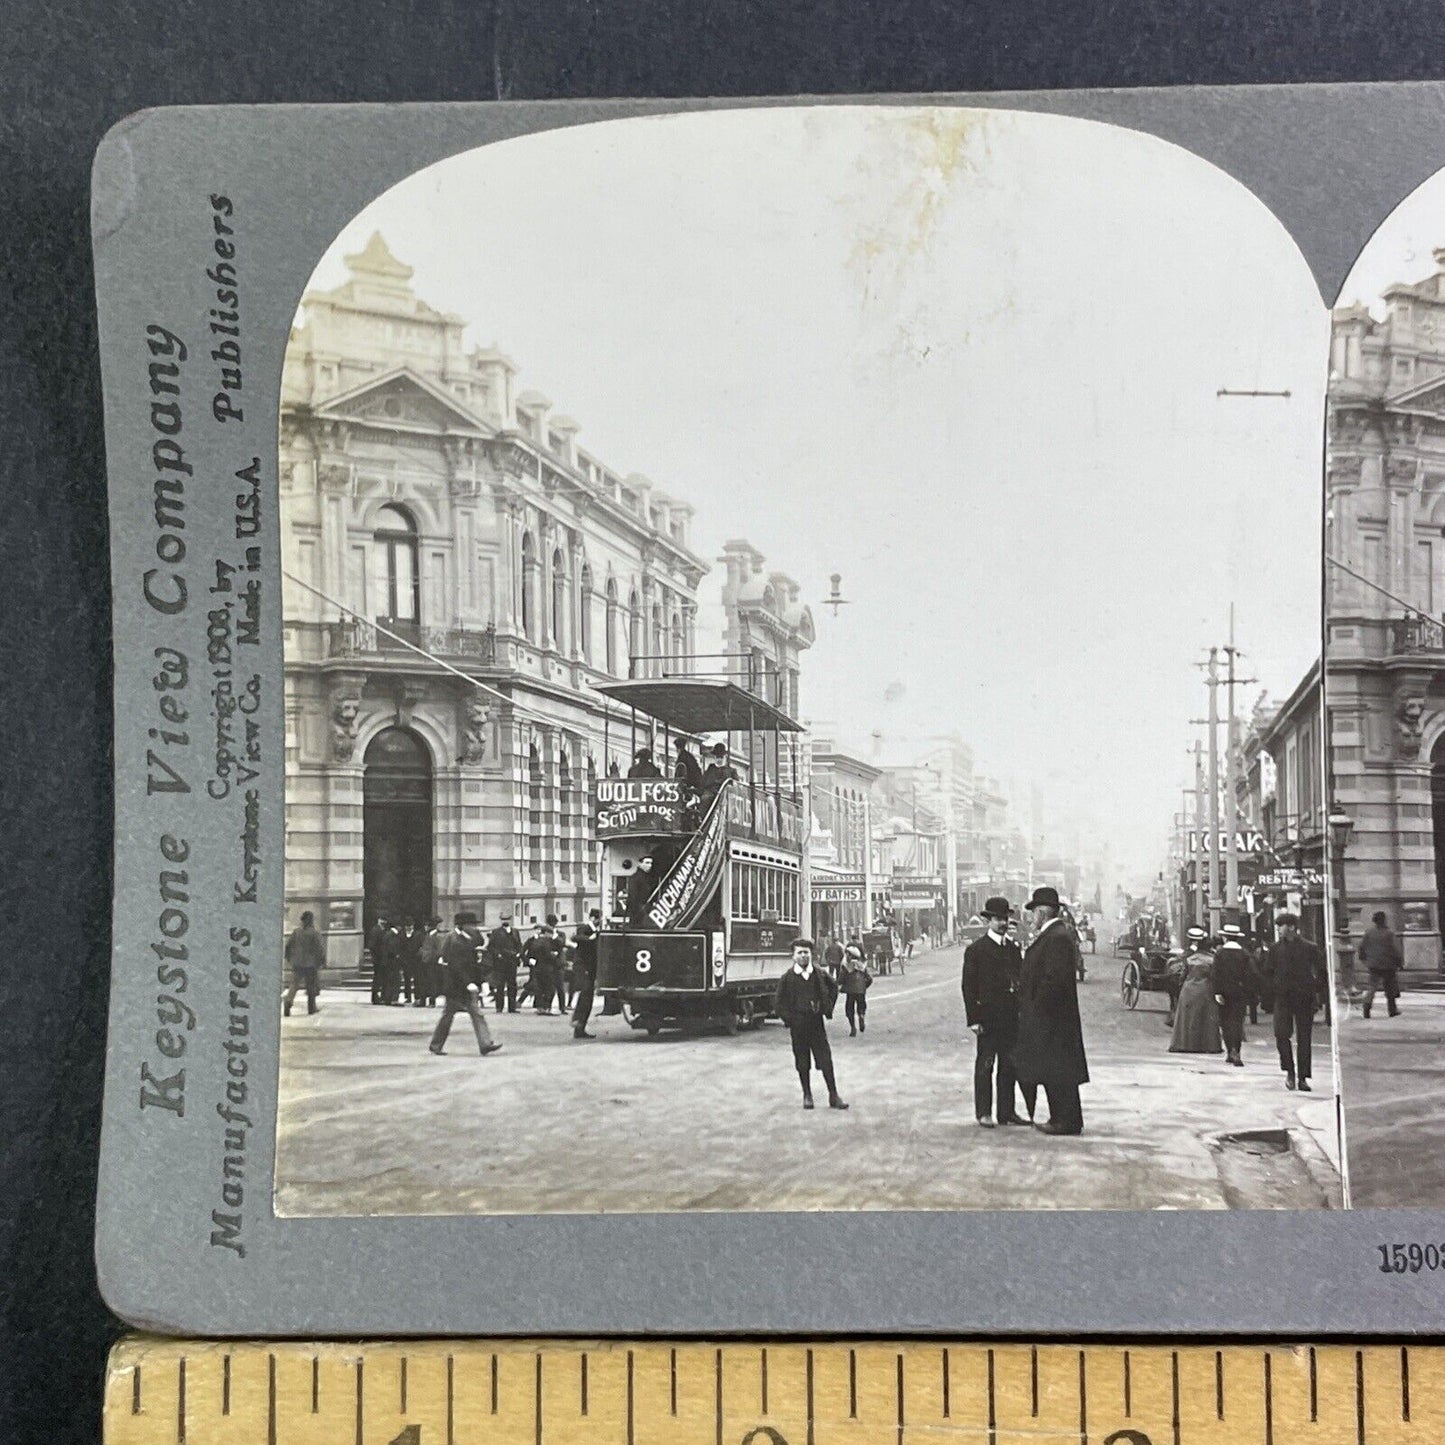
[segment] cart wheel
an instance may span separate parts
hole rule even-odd
[[[1136,1008],[1141,993],[1141,976],[1137,962],[1130,960],[1123,969],[1121,980],[1121,999],[1125,1008],[1131,1010]]]

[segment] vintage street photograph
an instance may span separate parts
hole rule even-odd
[[[583,125],[466,152],[415,174],[368,205],[319,259],[288,340],[279,435],[286,695],[286,903],[276,1207],[285,1216],[812,1210],[1331,1209],[1344,1203],[1333,1028],[1426,1031],[1440,956],[1433,864],[1412,864],[1411,891],[1347,860],[1348,918],[1385,906],[1405,954],[1402,1015],[1359,1024],[1354,993],[1335,994],[1326,917],[1326,839],[1353,811],[1354,837],[1430,858],[1431,650],[1443,624],[1425,571],[1430,494],[1413,481],[1381,513],[1337,483],[1346,346],[1377,457],[1427,445],[1429,362],[1368,297],[1335,316],[1330,527],[1359,583],[1339,617],[1397,646],[1362,650],[1389,769],[1329,776],[1321,662],[1319,580],[1329,315],[1298,247],[1254,194],[1195,155],[1135,131],[1052,116],[944,107],[843,106],[701,113]],[[1380,294],[1427,312],[1438,282],[1411,252]],[[1399,808],[1403,775],[1418,787],[1417,820],[1365,825],[1365,777]]]
[[[1333,313],[1328,418],[1326,685],[1329,712],[1332,862],[1341,1007],[1339,1041],[1353,1204],[1383,1206],[1445,1206],[1445,962],[1441,933],[1445,880],[1445,178],[1442,171],[1400,204],[1363,249]]]

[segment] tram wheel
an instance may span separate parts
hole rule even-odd
[[[662,1021],[654,1017],[648,1017],[643,1020],[643,1027],[649,1038],[655,1037],[660,1033],[662,1026]]]
[[[1121,999],[1125,1008],[1131,1010],[1136,1008],[1141,992],[1141,978],[1138,963],[1132,960],[1125,965],[1121,979]]]
[[[734,1013],[735,1027],[732,1032],[754,1028],[757,1024],[755,1005],[751,998],[744,997],[737,1000]]]

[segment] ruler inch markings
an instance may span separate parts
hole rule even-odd
[[[105,1445],[555,1445],[920,1445],[933,1440],[979,1445],[1101,1445],[1113,1439],[1157,1445],[1294,1445],[1318,1438],[1321,1445],[1433,1445],[1445,1414],[1445,1344],[1366,1343],[1264,1344],[1072,1343],[892,1341],[786,1341],[412,1340],[354,1343],[130,1340],[113,1350],[106,1388]]]

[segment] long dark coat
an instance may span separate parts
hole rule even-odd
[[[1247,1004],[1251,986],[1251,962],[1247,950],[1239,943],[1225,942],[1213,954],[1212,983],[1213,992],[1223,997],[1227,1004]]]
[[[1022,956],[1017,944],[1006,939],[1001,945],[986,933],[968,945],[964,953],[961,982],[968,1026],[977,1024],[1005,1037],[1006,1042],[1016,1034],[1019,1012],[1017,993],[1022,961]]]
[[[457,929],[443,936],[440,952],[442,991],[447,998],[465,1002],[470,984],[480,988],[483,979],[483,971],[478,955],[484,943],[481,936],[466,929]]]
[[[1076,947],[1065,925],[1055,922],[1035,938],[1024,957],[1019,986],[1019,1027],[1014,1053],[1016,1075],[1023,1084],[1056,1085],[1079,1085],[1089,1081],[1077,996]]]

